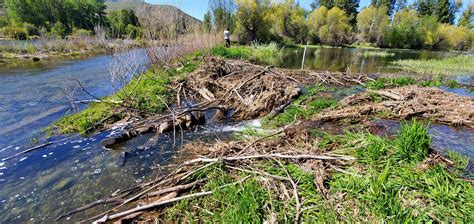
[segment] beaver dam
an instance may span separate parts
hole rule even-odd
[[[207,221],[240,222],[309,222],[318,220],[352,222],[373,222],[411,220],[449,222],[463,222],[473,219],[472,179],[467,171],[468,158],[450,151],[436,151],[428,131],[430,123],[455,128],[469,134],[474,131],[474,99],[427,86],[430,77],[417,78],[388,75],[381,77],[352,73],[280,69],[270,66],[262,66],[243,61],[210,57],[202,59],[200,67],[182,80],[172,82],[173,98],[163,113],[152,114],[123,109],[120,113],[126,113],[125,118],[116,123],[103,125],[120,127],[117,132],[102,140],[100,145],[106,150],[116,150],[116,146],[145,134],[150,137],[136,149],[145,151],[157,146],[161,135],[172,135],[170,143],[188,154],[188,158],[155,180],[117,191],[58,216],[56,221],[63,221],[97,207],[107,206],[105,211],[96,213],[81,221],[90,222],[184,222]],[[236,122],[260,118],[264,128],[248,128],[233,137],[206,142],[183,143],[183,132],[212,123]],[[399,124],[396,131],[386,129],[380,118]],[[468,149],[473,135],[464,144]]]

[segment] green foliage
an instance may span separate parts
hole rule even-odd
[[[210,32],[212,28],[211,17],[210,13],[208,10],[205,15],[204,15],[202,27],[205,32]]]
[[[3,35],[7,37],[12,38],[19,40],[26,40],[28,36],[26,31],[24,28],[16,27],[3,27],[2,30]]]
[[[73,27],[89,30],[93,30],[95,25],[105,25],[105,3],[101,0],[90,0],[86,1],[66,0],[43,1],[31,0],[7,0],[5,1],[9,17],[14,21],[20,24],[25,22],[32,24],[36,27],[45,27],[49,28],[60,22],[64,27],[64,33],[60,36],[65,36],[71,32]]]
[[[37,51],[36,47],[32,44],[28,44],[27,43],[26,48],[27,53],[32,54],[36,53]]]
[[[74,29],[72,35],[72,36],[77,37],[85,37],[93,35],[93,32],[89,30],[81,29]]]
[[[460,19],[459,20],[458,26],[463,26],[472,29],[474,28],[474,4],[471,4],[467,6],[467,8],[463,12]]]
[[[383,42],[385,36],[390,22],[390,18],[387,12],[387,7],[380,7],[376,8],[376,7],[371,6],[363,9],[357,16],[357,28],[359,32],[358,37],[359,41],[367,43],[372,43],[377,46],[381,46]]]
[[[109,33],[112,37],[119,38],[128,37],[135,38],[140,35],[140,30],[138,29],[139,21],[133,10],[123,9],[119,11],[113,11],[108,13],[107,18],[109,22]]]
[[[95,126],[101,121],[109,116],[113,116],[113,108],[111,105],[103,103],[92,103],[89,107],[82,111],[62,118],[58,121],[54,122],[52,126],[57,129],[59,133],[67,134],[68,133],[76,133],[87,134],[93,131]]]
[[[428,133],[428,126],[421,123],[414,119],[411,121],[402,123],[400,131],[397,133],[397,137],[395,141],[397,148],[397,157],[407,162],[417,162],[425,159],[428,155],[430,149],[431,139]]]
[[[417,60],[409,59],[396,61],[392,63],[397,67],[406,72],[418,73],[419,74],[441,75],[445,76],[454,75],[459,75],[472,74],[474,71],[474,56],[466,55],[459,55],[459,56],[440,59],[422,60]]]
[[[469,157],[463,155],[457,152],[453,151],[448,151],[447,156],[450,160],[454,162],[454,166],[457,171],[464,171],[468,165],[469,161]]]
[[[439,42],[437,47],[441,49],[453,49],[462,51],[463,50],[468,50],[471,48],[474,34],[474,32],[468,28],[464,26],[458,27],[451,25],[445,24],[441,24],[437,30],[437,34]]]
[[[271,20],[273,21],[273,26],[271,30],[273,36],[280,40],[286,44],[303,43],[306,39],[307,28],[305,19],[306,13],[303,8],[297,5],[294,0],[285,0],[272,8]]]
[[[377,90],[388,88],[399,87],[401,86],[412,85],[416,82],[415,81],[412,77],[405,76],[401,76],[403,77],[385,78],[378,78],[374,80],[367,83],[366,86],[368,89]]]
[[[227,58],[236,59],[240,58],[241,59],[245,59],[249,58],[252,54],[252,52],[250,48],[246,47],[233,47],[227,48],[221,45],[212,48],[211,51],[214,56],[219,56]]]
[[[446,82],[446,86],[448,86],[450,88],[460,88],[463,86],[460,84],[455,80],[450,80]]]
[[[183,200],[170,207],[165,210],[165,218],[167,221],[182,222],[192,222],[198,220],[202,222],[246,223],[261,222],[264,220],[264,209],[267,205],[269,198],[268,192],[253,178],[248,178],[244,181],[240,183],[235,183],[238,179],[245,178],[237,175],[233,176],[221,167],[216,165],[208,168],[197,173],[194,178],[206,177],[210,180],[203,186],[204,190],[214,191],[212,195],[192,200]],[[202,208],[198,209],[194,205],[198,205]]]
[[[265,117],[262,122],[264,126],[271,127],[277,127],[285,125],[292,123],[296,119],[300,119],[309,118],[313,115],[325,109],[330,107],[334,107],[337,105],[337,101],[333,99],[329,98],[321,97],[315,97],[318,93],[322,92],[331,91],[335,91],[332,88],[324,86],[316,86],[314,87],[310,87],[305,94],[301,96],[286,108],[285,108],[284,112],[277,115],[273,117]]]
[[[389,47],[400,48],[421,48],[422,44],[422,39],[420,36],[418,29],[420,18],[415,10],[403,9],[395,14],[393,19],[392,24],[389,28],[385,41],[384,45]]]
[[[337,7],[333,7],[332,9],[328,10],[323,6],[311,13],[308,20],[310,33],[315,41],[319,42],[333,46],[337,46],[348,43],[348,41],[350,38],[351,27],[349,23],[349,19],[344,12],[344,11]]]
[[[58,23],[55,23],[53,27],[51,29],[51,34],[58,37],[65,37],[67,33],[66,28],[61,22],[56,22]]]
[[[241,43],[248,43],[253,41],[262,42],[267,42],[270,38],[270,32],[271,22],[269,19],[271,12],[269,2],[264,0],[236,0],[237,8],[235,15],[236,24],[235,31]]]
[[[39,36],[39,30],[33,25],[28,23],[24,23],[23,26],[28,36]]]

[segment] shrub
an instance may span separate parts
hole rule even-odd
[[[33,25],[29,23],[24,23],[23,26],[28,36],[39,36],[39,32],[38,28]]]
[[[28,35],[25,29],[24,28],[16,27],[4,27],[3,30],[3,35],[7,37],[16,39],[21,40],[26,40],[28,36]]]
[[[128,24],[126,28],[125,29],[125,33],[129,38],[133,38],[134,39],[138,37],[140,37],[141,32],[139,27],[137,27],[131,24]]]
[[[211,50],[212,54],[216,56],[219,56],[227,58],[231,58],[236,59],[241,58],[245,59],[250,57],[252,54],[252,52],[249,48],[245,47],[237,47],[225,48],[224,46],[220,45],[219,46],[213,47]]]
[[[37,52],[37,51],[36,47],[32,44],[27,44],[26,46],[26,50],[29,54],[33,54]]]
[[[66,36],[66,29],[64,25],[60,22],[56,22],[58,23],[55,23],[53,27],[51,29],[51,34],[55,36],[57,36],[63,38]]]
[[[89,30],[81,29],[75,29],[72,34],[72,36],[77,37],[84,37],[93,35],[93,32]]]

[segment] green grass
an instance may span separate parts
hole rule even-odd
[[[397,153],[401,160],[405,160],[407,162],[417,162],[422,160],[428,156],[430,150],[429,146],[431,143],[431,138],[428,134],[428,129],[427,125],[425,125],[413,119],[412,121],[408,122],[403,122],[400,130],[397,135],[395,142],[398,149]]]
[[[272,42],[268,44],[253,43],[249,46],[233,46],[227,49],[225,46],[219,45],[211,49],[211,53],[212,55],[226,58],[231,59],[245,59],[270,64],[274,64],[278,60],[279,60],[282,54],[282,48],[279,47],[277,43]]]
[[[411,121],[402,125],[400,130],[394,140],[385,139],[365,133],[349,133],[336,139],[342,147],[350,148],[349,154],[354,154],[357,159],[355,164],[347,169],[348,173],[337,173],[330,178],[329,187],[332,194],[342,194],[346,195],[339,203],[343,205],[342,214],[350,222],[382,222],[393,223],[416,222],[450,222],[465,223],[472,219],[474,193],[470,183],[459,179],[459,173],[448,169],[441,164],[430,165],[425,168],[421,168],[419,163],[428,157],[430,138],[427,133],[427,127],[416,121]],[[455,170],[463,170],[467,164],[467,159],[455,153],[449,153],[449,158],[454,158]]]
[[[421,60],[400,60],[393,62],[394,66],[400,68],[402,71],[420,74],[437,75],[443,75],[447,76],[456,75],[471,75],[474,71],[474,56],[464,55],[459,56],[441,59]]]
[[[329,177],[324,181],[324,187],[329,191],[326,200],[315,183],[319,175],[310,168],[315,164],[297,165],[291,161],[282,161],[283,169],[277,161],[269,160],[256,161],[251,165],[272,175],[284,177],[288,174],[297,183],[298,193],[302,205],[301,222],[306,223],[339,223],[425,223],[442,222],[451,223],[467,223],[473,220],[474,192],[471,183],[460,179],[459,173],[467,167],[467,158],[455,153],[448,153],[448,159],[454,162],[454,167],[447,167],[443,164],[430,164],[423,161],[428,158],[430,138],[427,132],[427,126],[413,120],[403,124],[394,139],[383,138],[367,133],[346,133],[342,135],[332,135],[320,130],[311,130],[311,138],[320,139],[317,147],[326,148],[338,147],[335,153],[351,155],[357,158],[352,164],[342,168],[347,172],[334,171],[327,173]],[[261,223],[273,216],[279,222],[290,223],[295,221],[296,209],[296,200],[282,198],[282,184],[286,184],[286,191],[291,192],[291,185],[287,182],[277,182],[265,176],[251,174],[244,182],[223,188],[221,186],[235,182],[250,174],[230,169],[221,162],[196,173],[187,181],[192,181],[206,177],[210,179],[199,191],[215,190],[214,194],[205,197],[182,201],[165,209],[160,221],[187,222]],[[278,187],[277,192],[272,186]]]
[[[52,124],[48,131],[55,130],[60,133],[64,134],[71,133],[76,133],[87,134],[93,132],[99,127],[98,123],[106,119],[107,123],[111,123],[117,121],[123,117],[119,109],[121,107],[136,109],[151,113],[158,113],[164,110],[165,106],[162,101],[172,103],[173,98],[172,96],[173,92],[169,86],[172,79],[179,80],[183,80],[185,76],[196,69],[200,61],[195,59],[201,54],[194,54],[181,59],[181,66],[177,68],[155,69],[152,68],[142,74],[142,78],[135,77],[122,88],[113,95],[102,98],[105,101],[123,101],[123,105],[117,104],[113,104],[105,102],[101,103],[92,103],[85,109],[79,112],[64,117]],[[130,94],[134,88],[133,95]],[[140,81],[137,85],[138,79]]]
[[[322,86],[316,86],[312,87],[309,87],[306,93],[301,96],[291,104],[281,113],[273,117],[264,117],[262,120],[263,126],[268,127],[278,127],[292,123],[296,119],[302,119],[309,118],[313,115],[327,108],[337,106],[337,101],[331,98],[321,97],[317,97],[318,93],[322,92],[335,91],[334,87]]]
[[[385,78],[378,78],[373,81],[368,82],[366,85],[367,89],[378,90],[388,88],[399,87],[404,86],[411,85],[415,84],[415,80],[411,77],[405,76],[401,76],[403,77]]]
[[[395,53],[386,51],[365,51],[360,53],[365,57],[391,57],[395,56]]]

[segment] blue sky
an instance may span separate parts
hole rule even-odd
[[[173,5],[179,8],[190,15],[202,21],[204,15],[208,9],[208,0],[145,0],[146,2],[154,4],[164,4]],[[310,9],[310,4],[313,0],[299,0],[300,5],[306,9]],[[369,0],[360,0],[360,8],[362,8],[369,5],[371,1]],[[473,0],[463,0],[463,10],[468,3]],[[413,2],[413,0],[408,0],[408,2]]]

